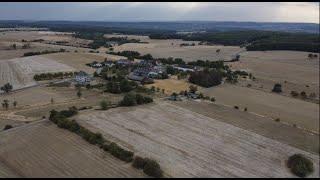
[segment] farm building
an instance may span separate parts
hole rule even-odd
[[[82,84],[82,85],[90,83],[91,79],[91,78],[86,72],[82,71],[80,71],[80,72],[76,74],[75,79],[75,80],[78,84]]]

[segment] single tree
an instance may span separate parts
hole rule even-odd
[[[17,101],[14,101],[13,104],[13,105],[15,109],[17,105]]]
[[[282,88],[281,84],[277,83],[278,84],[275,84],[272,90],[272,92],[274,92],[278,93],[282,92]]]
[[[3,109],[4,107],[7,111],[9,107],[9,100],[5,100],[7,99],[3,100],[2,107],[3,105]]]
[[[102,110],[106,110],[108,108],[108,104],[109,104],[106,100],[102,100],[100,103],[100,106]]]
[[[81,98],[82,94],[80,88],[77,92],[78,99],[79,98]]]
[[[9,83],[7,83],[0,88],[0,89],[6,93],[10,93],[8,92],[12,91],[13,88],[11,84]]]

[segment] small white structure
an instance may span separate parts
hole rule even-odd
[[[89,84],[91,80],[91,78],[86,72],[82,71],[80,71],[80,72],[76,74],[75,79],[75,81],[79,84],[83,84],[81,85],[88,84]]]

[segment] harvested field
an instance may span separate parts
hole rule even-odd
[[[17,115],[23,116],[29,119],[41,119],[42,115],[43,116],[49,117],[49,112],[53,109],[58,110],[62,110],[67,109],[72,106],[76,106],[77,108],[81,108],[85,106],[91,106],[96,109],[102,99],[106,99],[109,103],[118,103],[122,97],[119,93],[119,95],[107,93],[101,94],[100,92],[92,90],[82,90],[82,95],[80,99],[76,96],[76,89],[60,88],[59,89],[50,91],[56,96],[64,98],[60,101],[55,99],[53,104],[50,103],[50,97],[44,98],[43,103],[38,103],[34,104],[29,107],[24,107],[20,110],[12,110]]]
[[[310,176],[315,177],[319,177],[319,156],[300,150],[279,142],[217,120],[202,115],[169,103],[161,102],[157,104],[126,108],[118,108],[112,109],[102,112],[95,112],[80,114],[76,119],[83,125],[95,130],[103,133],[106,137],[113,138],[121,144],[137,152],[143,156],[155,158],[159,162],[166,175],[176,177],[294,177],[286,167],[286,161],[289,156],[295,153],[301,153],[312,159],[315,165],[315,172]]]
[[[210,96],[210,97],[214,96],[216,99],[216,103],[221,104],[227,105],[231,107],[238,106],[242,109],[247,107],[249,112],[254,112],[261,115],[266,116],[273,119],[280,118],[281,122],[285,122],[291,125],[295,124],[300,127],[313,131],[319,134],[319,105],[314,103],[308,102],[293,98],[279,95],[274,93],[268,93],[254,89],[243,87],[228,84],[224,84],[219,86],[205,89],[201,90],[204,94]]]
[[[90,67],[86,65],[86,63],[90,63],[94,61],[96,61],[100,62],[105,60],[106,57],[109,60],[117,60],[125,58],[121,56],[117,56],[103,53],[56,53],[52,54],[47,54],[42,56],[70,66],[78,70],[81,70],[91,73],[95,72],[95,69]]]
[[[238,127],[261,135],[268,138],[273,139],[309,152],[319,153],[319,134],[310,134],[310,133],[294,127],[289,125],[284,124],[280,122],[273,121],[268,118],[259,116],[249,111],[244,113],[243,109],[237,110],[232,107],[228,107],[209,102],[201,101],[202,102],[192,101],[181,101],[183,102],[175,101],[174,104],[179,106],[209,117]]]
[[[148,53],[157,58],[169,58],[167,57],[181,58],[186,61],[194,61],[199,59],[204,60],[209,60],[213,61],[226,59],[227,60],[231,59],[232,56],[243,50],[242,48],[234,46],[225,46],[217,45],[213,46],[201,45],[197,45],[199,41],[184,41],[179,39],[161,40],[154,39],[150,39],[146,36],[128,36],[130,38],[140,39],[145,42],[149,42],[147,44],[139,43],[128,43],[118,46],[114,46],[114,52],[127,50],[136,51],[142,54],[146,54]],[[191,46],[179,47],[183,43],[195,43],[195,46]],[[118,35],[105,35],[105,37],[118,36]],[[216,53],[217,48],[221,50],[220,53]],[[121,36],[126,36],[128,35],[119,35]]]
[[[66,65],[49,59],[44,57],[38,56],[32,56],[28,57],[11,59],[6,61],[0,61],[0,85],[10,82],[8,83],[12,84],[14,89],[18,89],[21,88],[35,85],[37,83],[33,79],[34,74],[53,72],[66,72],[75,71],[75,69],[71,67]]]
[[[92,145],[85,141],[79,136],[58,127],[47,120],[33,123],[17,128],[11,129],[1,133],[0,150],[0,177],[45,177],[49,178],[56,177],[144,177],[143,172],[137,170],[132,167],[131,164],[125,163],[117,159],[108,153],[104,152],[96,146]]]
[[[284,90],[288,94],[292,91],[299,91],[297,92],[306,91],[309,95],[309,93],[314,92],[318,95],[319,89],[319,58],[309,59],[308,56],[309,52],[287,51],[249,51],[241,53],[240,61],[236,62],[230,63],[232,69],[241,69],[250,72],[261,81],[260,84],[267,88],[271,91],[271,89],[275,83],[280,83],[284,86]]]

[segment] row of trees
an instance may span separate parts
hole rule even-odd
[[[61,48],[60,50],[48,50],[40,51],[32,52],[28,52],[24,53],[23,57],[24,56],[31,56],[45,54],[55,53],[62,52],[66,52],[66,50]]]
[[[9,100],[5,99],[4,101],[3,99],[2,106],[3,108],[7,110],[9,109],[10,104]],[[18,102],[17,101],[13,101],[13,103],[12,104],[14,108],[18,105]]]
[[[74,77],[72,76],[76,74],[73,72],[58,72],[56,73],[43,73],[34,75],[34,80],[39,81],[48,80],[57,79],[61,79],[65,78]]]
[[[153,99],[151,97],[143,96],[140,94],[129,93],[127,94],[123,97],[122,101],[119,102],[120,106],[133,106],[138,105],[145,104],[153,102]]]
[[[143,172],[150,176],[155,177],[163,177],[163,172],[161,169],[159,164],[155,161],[151,159],[146,158],[142,158],[138,156],[134,157],[134,152],[124,149],[116,143],[107,141],[100,133],[95,133],[84,127],[80,125],[74,120],[67,119],[78,113],[76,107],[72,107],[67,110],[61,111],[59,112],[54,110],[50,111],[50,115],[49,120],[56,124],[61,128],[66,129],[80,136],[85,140],[91,144],[97,145],[102,149],[107,152],[119,159],[126,162],[133,162],[132,166],[138,169],[143,169]]]

